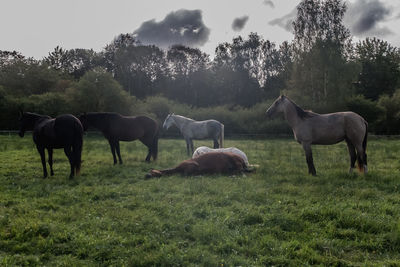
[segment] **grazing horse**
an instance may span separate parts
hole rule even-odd
[[[218,148],[214,149],[204,146],[199,146],[194,152],[192,156],[192,158],[196,158],[203,154],[213,152],[230,152],[239,156],[244,160],[246,166],[249,166],[248,158],[244,152],[235,147],[223,148]]]
[[[228,152],[211,152],[203,154],[196,158],[186,160],[180,163],[177,167],[169,169],[159,170],[151,170],[146,176],[146,178],[155,177],[159,177],[163,175],[171,175],[179,173],[186,176],[208,174],[231,174],[243,172],[248,172],[252,171],[248,169],[243,159],[239,156],[235,154]]]
[[[26,112],[21,115],[19,136],[23,137],[26,130],[33,130],[33,139],[41,158],[43,169],[43,174],[44,178],[48,176],[45,159],[45,148],[48,152],[48,162],[50,166],[50,174],[54,176],[53,167],[53,149],[63,148],[65,153],[68,158],[70,165],[70,178],[74,178],[74,174],[79,174],[81,165],[81,157],[83,138],[83,128],[79,120],[75,116],[68,114],[59,116],[54,118],[44,115],[35,114],[35,113]]]
[[[167,130],[170,126],[174,124],[180,131],[184,138],[186,142],[187,148],[187,154],[190,155],[190,149],[193,154],[194,149],[193,144],[193,139],[205,139],[211,137],[214,142],[214,148],[223,148],[224,132],[224,125],[216,120],[195,121],[195,120],[178,115],[173,114],[169,114],[166,118],[163,124],[163,128]],[[219,138],[219,143],[217,142]]]
[[[347,144],[350,157],[350,167],[349,172],[352,172],[357,158],[358,163],[358,167],[361,172],[367,173],[367,158],[366,151],[368,131],[368,123],[359,115],[353,112],[341,112],[325,114],[319,114],[309,111],[304,110],[287,97],[282,95],[276,99],[272,105],[268,109],[266,113],[269,118],[273,117],[277,113],[283,112],[285,117],[292,129],[296,140],[302,145],[305,152],[309,173],[315,176],[316,172],[313,162],[311,144],[328,145],[337,143],[345,140]]]
[[[85,131],[91,126],[101,131],[104,136],[109,142],[114,161],[114,165],[117,164],[116,152],[117,153],[120,165],[122,164],[122,158],[121,160],[119,141],[132,141],[138,139],[145,145],[148,147],[148,153],[145,159],[148,163],[151,157],[156,160],[158,152],[158,136],[159,128],[157,122],[146,116],[123,116],[117,113],[105,112],[92,112],[88,113],[84,113],[78,117],[83,126]]]

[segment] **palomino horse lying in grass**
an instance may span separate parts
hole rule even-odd
[[[146,178],[155,177],[159,177],[165,175],[181,174],[186,176],[208,174],[232,174],[246,172],[250,172],[247,167],[243,159],[239,156],[235,154],[228,152],[211,152],[203,154],[196,158],[186,160],[180,163],[177,167],[169,169],[159,170],[151,170],[149,174],[146,175]]]
[[[243,159],[247,167],[249,166],[248,158],[244,152],[235,147],[223,148],[217,148],[213,149],[205,146],[199,146],[194,152],[192,156],[192,158],[196,158],[203,154],[213,152],[230,152],[239,156]]]
[[[345,140],[347,144],[350,157],[350,173],[353,169],[357,158],[358,163],[358,167],[360,171],[367,172],[367,158],[366,151],[368,131],[368,123],[359,115],[353,112],[340,112],[325,114],[318,114],[310,111],[306,111],[299,107],[291,100],[287,97],[282,95],[276,99],[272,105],[268,109],[266,113],[269,118],[273,117],[276,113],[284,113],[285,118],[288,122],[293,131],[295,139],[302,145],[306,155],[306,160],[308,165],[309,173],[315,176],[316,172],[313,162],[311,144],[328,145],[337,143]]]

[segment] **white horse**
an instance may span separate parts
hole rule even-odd
[[[178,115],[173,114],[169,114],[166,118],[163,124],[163,128],[167,130],[171,125],[175,125],[180,131],[184,138],[186,142],[188,155],[190,155],[190,148],[193,154],[194,149],[193,144],[193,139],[204,139],[209,138],[213,139],[214,143],[214,148],[219,148],[223,147],[224,133],[224,125],[216,120],[195,121],[195,120]],[[217,142],[219,138],[219,143]]]
[[[249,164],[248,159],[245,153],[237,148],[236,147],[222,148],[213,149],[205,146],[200,146],[202,147],[198,147],[194,152],[192,156],[193,159],[198,157],[203,154],[211,152],[230,152],[237,155],[241,157],[245,163],[245,164],[248,168]]]

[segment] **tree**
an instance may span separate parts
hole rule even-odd
[[[136,41],[130,34],[119,35],[110,45],[108,45],[103,53],[104,60],[103,65],[123,87],[129,94],[141,98],[158,93],[163,83],[166,67],[164,51],[155,46],[145,46]]]
[[[130,114],[132,102],[134,98],[129,96],[127,92],[124,91],[119,83],[113,79],[110,73],[108,73],[103,69],[97,68],[86,73],[73,87],[68,90],[67,95],[71,104],[76,112],[88,112],[92,111],[97,112],[118,112],[124,114]]]
[[[27,96],[33,94],[42,94],[48,92],[55,91],[57,88],[58,81],[63,78],[59,72],[49,67],[46,63],[29,58],[27,59],[18,57],[4,65],[0,70],[0,83],[8,94],[16,96]]]
[[[297,18],[293,23],[295,36],[294,45],[294,49],[295,55],[290,78],[287,84],[287,88],[289,92],[299,103],[313,106],[321,111],[330,111],[339,108],[343,108],[346,97],[352,94],[353,89],[352,84],[358,70],[357,65],[351,62],[349,57],[351,50],[351,40],[349,30],[342,24],[343,16],[346,10],[346,5],[340,0],[303,0],[297,7]]]
[[[294,43],[299,52],[307,52],[311,50],[317,42],[328,42],[338,46],[341,53],[347,53],[351,47],[351,37],[350,32],[344,25],[342,21],[347,8],[345,3],[340,0],[302,0],[297,7],[297,15],[296,19],[293,23],[294,34],[295,36]]]
[[[392,95],[400,82],[400,51],[385,41],[375,38],[366,38],[366,39],[356,44],[356,57],[362,68],[358,76],[357,88],[359,93],[363,94],[367,99],[376,100],[383,94]]]
[[[209,55],[202,52],[199,49],[187,47],[182,45],[175,45],[168,50],[166,58],[168,69],[168,80],[167,91],[164,93],[170,98],[193,105],[198,106],[210,105],[214,102],[209,100],[208,94],[212,94],[210,84],[207,83],[208,79],[207,76],[211,74],[209,70],[210,62]]]
[[[76,79],[78,79],[84,75],[88,71],[93,69],[101,64],[101,59],[99,55],[91,49],[77,49],[65,50],[58,46],[43,60],[53,68],[68,74],[72,76]]]

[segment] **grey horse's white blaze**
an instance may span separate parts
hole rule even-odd
[[[193,153],[193,139],[204,139],[209,138],[213,139],[215,148],[221,147],[223,146],[224,132],[224,125],[216,120],[212,120],[196,121],[192,119],[182,116],[173,114],[169,114],[166,118],[163,124],[163,127],[166,131],[171,125],[175,125],[179,129],[185,140],[187,145],[187,152],[189,156],[190,154],[189,148]]]

